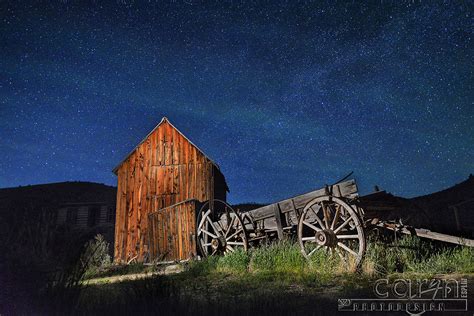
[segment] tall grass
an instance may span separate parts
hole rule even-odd
[[[244,273],[253,274],[261,274],[290,275],[304,277],[312,275],[324,276],[339,275],[346,275],[350,270],[346,263],[337,256],[329,254],[322,250],[315,253],[309,261],[303,257],[298,244],[291,241],[281,241],[262,246],[258,248],[252,249],[247,252],[237,251],[222,257],[210,257],[198,262],[193,262],[188,270],[199,275],[214,273],[240,274]],[[373,276],[397,273],[474,273],[474,249],[467,247],[455,247],[439,246],[412,236],[407,236],[387,243],[374,239],[369,241],[362,267],[362,274]]]
[[[248,270],[254,272],[265,271],[298,273],[303,271],[307,265],[307,263],[303,256],[301,255],[299,247],[294,243],[290,241],[281,241],[283,242],[274,243],[254,249],[248,253],[249,259],[249,265]]]
[[[421,240],[420,238],[412,236],[406,236],[403,238],[387,243],[382,243],[376,240],[369,241],[365,262],[365,267],[370,266],[376,274],[405,273],[421,273],[425,274],[448,273],[470,273],[474,272],[474,248],[458,246],[454,247]]]

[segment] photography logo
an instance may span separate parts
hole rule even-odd
[[[338,299],[338,310],[352,312],[405,312],[411,315],[418,315],[428,312],[464,312],[468,311],[468,290],[467,279],[448,279],[444,280],[440,279],[425,279],[421,280],[399,279],[394,280],[384,279],[378,279],[373,286],[374,298],[346,298]]]

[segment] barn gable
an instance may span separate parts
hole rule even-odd
[[[169,121],[167,117],[163,117],[161,121],[151,130],[139,144],[137,144],[135,148],[112,170],[117,176],[117,172],[120,167],[137,149],[141,145],[163,124],[167,124],[170,126],[177,132],[188,142],[193,146],[204,156],[217,168],[220,169],[217,163],[216,163],[211,159],[196,145],[188,138],[178,129]]]
[[[114,256],[116,261],[125,262],[134,258],[142,260],[148,249],[148,235],[147,218],[150,213],[190,199],[194,199],[202,202],[214,198],[225,200],[228,189],[225,179],[218,166],[164,117],[160,122],[113,171],[118,176]]]

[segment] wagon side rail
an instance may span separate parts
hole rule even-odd
[[[309,192],[262,207],[248,211],[242,214],[243,217],[249,217],[254,224],[260,229],[266,232],[276,232],[279,240],[284,237],[284,232],[295,228],[298,224],[298,220],[304,207],[311,201],[316,198],[329,195],[332,196],[353,199],[358,197],[358,189],[355,180],[351,179]],[[247,229],[252,230],[253,228],[249,226]]]
[[[456,236],[435,232],[427,229],[421,228],[414,228],[410,227],[391,224],[385,222],[381,222],[375,225],[383,228],[409,235],[412,235],[427,239],[445,242],[459,245],[463,246],[474,247],[474,240]]]

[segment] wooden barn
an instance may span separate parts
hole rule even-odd
[[[198,204],[213,198],[225,201],[228,188],[223,175],[217,165],[164,117],[159,124],[137,145],[113,171],[118,177],[114,256],[115,262],[148,261],[155,260],[184,260],[196,255],[195,234],[196,209]]]

